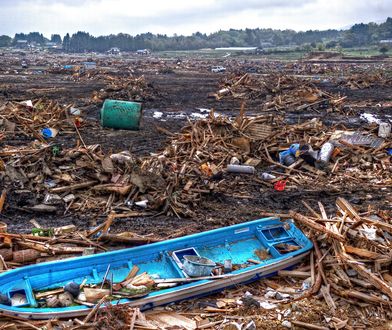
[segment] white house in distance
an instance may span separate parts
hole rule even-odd
[[[89,70],[96,69],[97,65],[96,67],[96,62],[83,62],[82,65],[83,63],[83,67],[85,70]]]
[[[253,53],[253,54],[257,52],[257,47],[221,47],[219,48],[215,48],[216,51],[232,52],[237,53]]]
[[[28,40],[24,40],[20,39],[16,41],[16,48],[28,48],[29,46]]]
[[[137,53],[135,54],[144,56],[146,55],[150,55],[151,53],[151,51],[147,49],[140,49],[135,52]]]
[[[113,55],[120,55],[120,49],[116,47],[113,47],[107,51],[108,54]]]

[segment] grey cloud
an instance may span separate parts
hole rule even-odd
[[[47,35],[54,33],[71,33],[81,30],[97,35],[123,32],[135,35],[139,33],[147,32],[171,34],[189,34],[196,31],[209,32],[230,28],[265,27],[302,30],[320,28],[339,28],[359,21],[368,22],[373,20],[380,21],[385,20],[387,14],[392,12],[392,1],[382,0],[374,0],[370,2],[365,0],[214,0],[208,0],[196,2],[189,2],[189,6],[185,6],[187,0],[183,0],[180,8],[176,8],[170,0],[166,0],[165,5],[160,12],[156,13],[155,8],[151,8],[151,1],[139,2],[128,1],[129,8],[116,7],[116,2],[108,0],[0,0],[0,33],[12,34],[19,32],[39,31]],[[132,6],[133,2],[139,8],[136,17],[133,17]],[[101,8],[100,14],[93,8]]]
[[[237,15],[242,12],[257,11],[262,15],[262,14],[272,10],[290,10],[294,8],[299,8],[312,2],[312,0],[293,0],[289,1],[285,0],[244,0],[240,1],[236,0],[226,0],[224,1],[214,1],[211,5],[203,7],[198,10],[185,10],[173,12],[168,12],[163,15],[158,15],[154,17],[154,25],[158,25],[165,26],[169,25],[174,27],[177,25],[188,23],[192,23],[195,27],[194,32],[202,30],[201,24],[211,21],[222,19],[230,15]],[[146,16],[136,20],[141,23],[145,23],[152,19]],[[117,19],[126,23],[129,19],[121,17],[117,17]],[[248,22],[243,22],[243,28],[247,26]],[[181,35],[181,30],[176,33]],[[233,26],[234,29],[239,27]],[[133,26],[135,22],[133,18]]]

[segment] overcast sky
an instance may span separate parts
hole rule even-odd
[[[0,34],[14,35],[15,33],[36,31],[41,32],[48,37],[54,33],[64,34],[68,32],[86,31],[94,35],[101,35],[116,34],[120,32],[134,35],[139,33],[148,32],[172,35],[175,33],[188,35],[198,31],[208,33],[214,32],[222,29],[264,28],[306,30],[311,29],[346,28],[357,22],[383,22],[388,15],[392,17],[392,0],[386,0],[154,0],[0,0]]]

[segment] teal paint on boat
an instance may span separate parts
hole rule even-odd
[[[0,313],[35,319],[45,319],[57,317],[73,317],[87,314],[92,308],[81,305],[58,308],[34,308],[42,302],[36,300],[34,295],[38,292],[62,287],[71,281],[81,284],[85,279],[87,284],[100,284],[110,264],[107,278],[114,277],[114,284],[123,281],[134,265],[139,267],[138,275],[146,271],[152,277],[162,279],[187,278],[174,256],[180,259],[188,252],[194,251],[197,255],[210,259],[216,263],[223,264],[225,260],[231,259],[233,264],[238,264],[246,266],[230,272],[226,278],[212,280],[209,278],[181,284],[174,287],[150,292],[147,296],[135,299],[123,299],[112,301],[113,304],[126,304],[139,307],[143,310],[177,301],[210,294],[232,286],[253,281],[276,274],[279,270],[289,268],[300,262],[303,257],[307,255],[312,248],[312,243],[290,220],[282,221],[276,218],[266,218],[236,225],[142,246],[99,254],[32,265],[8,271],[0,274],[0,292],[10,297],[18,292],[27,296],[27,303],[20,306],[9,306],[0,304]],[[260,260],[255,252],[260,249],[269,251],[270,259]],[[289,252],[282,250],[281,245],[288,244],[298,246],[297,250]],[[247,259],[259,260],[260,264],[250,264]]]
[[[107,99],[104,103],[101,109],[101,124],[103,127],[119,129],[134,130],[139,130],[140,122],[142,114],[142,104],[137,102],[124,101]]]

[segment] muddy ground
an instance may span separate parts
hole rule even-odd
[[[242,103],[237,99],[226,99],[219,101],[209,96],[212,92],[216,92],[224,75],[211,73],[204,67],[199,71],[191,70],[175,70],[171,73],[159,73],[148,70],[138,69],[138,73],[144,75],[155,96],[143,102],[143,118],[140,131],[132,131],[104,129],[99,126],[99,114],[101,103],[91,103],[92,93],[103,88],[106,84],[100,80],[74,80],[70,75],[42,73],[34,74],[34,67],[16,73],[11,70],[0,72],[0,100],[7,101],[13,100],[18,101],[43,97],[56,100],[65,104],[71,103],[82,110],[85,119],[88,123],[80,132],[86,144],[100,144],[105,152],[129,150],[140,157],[162,150],[167,142],[167,136],[158,130],[158,126],[177,133],[189,120],[194,120],[204,113],[202,109],[213,109],[217,112],[225,115],[236,116]],[[266,212],[284,213],[290,210],[303,210],[302,199],[316,208],[319,201],[325,205],[327,212],[333,212],[333,207],[337,196],[343,196],[360,209],[363,203],[372,204],[380,208],[390,208],[391,190],[365,190],[359,186],[355,190],[333,191],[317,186],[309,190],[294,190],[278,192],[255,183],[250,199],[238,199],[226,194],[212,194],[206,197],[195,210],[197,217],[181,219],[159,215],[146,218],[126,219],[118,219],[112,227],[113,231],[133,231],[139,234],[148,234],[153,233],[161,237],[171,237],[259,218]],[[348,127],[358,127],[369,124],[359,118],[363,112],[375,114],[383,120],[390,120],[392,105],[392,86],[380,86],[359,90],[352,90],[338,85],[325,79],[320,85],[323,90],[347,96],[346,104],[351,110],[349,117],[342,113],[328,113],[320,111],[295,112],[289,109],[285,112],[280,111],[278,115],[284,115],[287,122],[293,123],[317,117],[329,125],[343,124]],[[10,193],[8,197],[8,208],[0,216],[0,220],[9,224],[9,231],[18,232],[29,232],[32,227],[30,220],[34,218],[44,227],[54,227],[71,224],[84,228],[92,227],[105,219],[104,215],[79,214],[65,215],[28,214],[17,208],[21,198]],[[256,99],[246,102],[247,115],[260,114],[264,100]],[[67,147],[74,146],[76,142],[76,134],[63,134],[58,137],[60,143]],[[28,138],[9,138],[2,141],[2,145],[20,146],[29,142]]]

